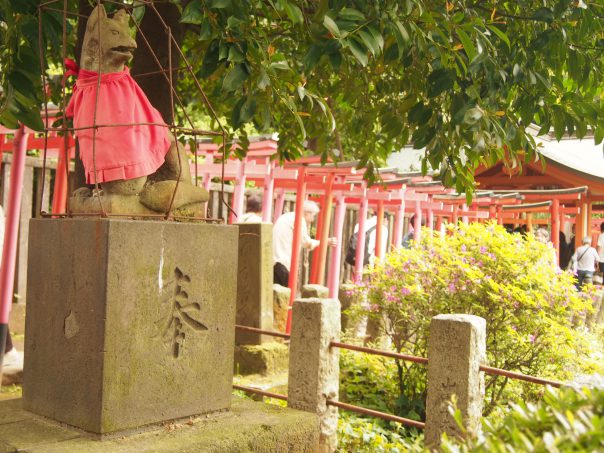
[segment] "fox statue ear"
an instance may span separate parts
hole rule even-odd
[[[124,23],[128,24],[129,20],[129,16],[126,11],[125,9],[120,9],[113,15],[113,19],[117,20]]]
[[[107,14],[103,4],[99,3],[92,11],[88,19],[86,27],[87,30],[91,30],[95,28],[97,24],[101,19],[107,19]]]

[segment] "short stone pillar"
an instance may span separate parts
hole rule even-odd
[[[290,289],[277,284],[273,284],[273,302],[274,330],[280,332],[285,332],[289,308],[290,295],[291,293]]]
[[[327,399],[337,400],[339,391],[339,348],[330,348],[330,342],[339,340],[340,330],[340,302],[336,299],[296,299],[293,306],[290,346],[288,391],[288,407],[314,413],[320,417],[320,452],[334,452],[337,447],[337,424],[338,412],[336,407],[326,405]]]
[[[585,323],[588,329],[592,329],[599,324],[604,323],[604,305],[603,301],[604,297],[604,290],[598,290],[595,294],[593,301],[593,311],[586,314],[586,321]]]
[[[339,287],[338,295],[341,305],[341,326],[342,332],[346,332],[349,327],[352,331],[356,332],[358,326],[352,326],[350,322],[350,317],[347,312],[354,304],[356,299],[352,293],[356,285],[343,283]]]
[[[301,299],[312,298],[329,298],[329,289],[324,286],[316,284],[307,284],[302,286],[301,291]]]
[[[264,223],[238,224],[239,236],[237,288],[237,305],[236,324],[259,328],[266,330],[273,330],[273,274],[272,241],[272,224]],[[273,337],[237,330],[236,335],[236,343],[241,344],[258,344],[273,341]]]
[[[28,295],[26,323],[23,404],[26,410],[98,434],[110,433],[157,422],[228,409],[232,398],[238,230],[233,226],[193,223],[73,218],[69,219],[33,219],[30,224]]]
[[[480,426],[485,390],[483,373],[479,371],[479,366],[486,363],[486,321],[482,318],[472,315],[453,314],[436,316],[431,320],[428,348],[428,364],[425,443],[427,448],[434,449],[439,446],[442,433],[446,432],[450,436],[460,436],[461,433],[453,417],[447,409],[452,396],[456,395],[457,408],[461,411],[465,428],[472,433],[478,432]]]

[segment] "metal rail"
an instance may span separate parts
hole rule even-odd
[[[536,377],[531,376],[516,372],[509,371],[484,365],[480,365],[480,370],[488,374],[493,375],[497,375],[533,383],[544,385],[549,385],[553,387],[560,388],[563,384],[562,382]]]
[[[290,339],[290,334],[266,330],[265,330],[258,328],[240,325],[235,325],[235,328],[238,330],[250,332],[258,333],[266,335],[278,337],[286,339]]]
[[[249,393],[259,394],[260,395],[269,397],[286,401],[288,400],[287,396],[266,391],[254,388],[241,386],[239,385],[233,384],[233,388],[239,390]]]
[[[428,364],[428,359],[426,358],[410,355],[381,350],[365,347],[332,341],[330,344],[331,347],[337,347],[343,349],[345,349],[362,352],[398,359],[409,361],[422,364]]]
[[[412,426],[421,429],[425,429],[425,423],[389,414],[365,408],[341,402],[328,399],[326,404],[333,406],[346,410],[372,416],[378,418],[390,421],[394,421],[402,424],[408,426]]]
[[[345,349],[373,354],[423,364],[428,364],[428,359],[426,358],[370,348],[343,343],[337,342],[331,342],[329,346]],[[565,384],[561,382],[532,376],[517,372],[509,371],[484,365],[480,365],[480,370],[488,374],[493,375],[502,376],[510,378],[543,385],[549,385],[558,388]]]

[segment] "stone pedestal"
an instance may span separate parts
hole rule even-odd
[[[273,330],[273,273],[272,250],[272,224],[264,223],[250,223],[248,224],[239,224],[239,251],[237,285],[237,311],[236,318],[237,324],[267,330]],[[236,331],[236,340],[237,344],[259,344],[274,341],[273,337],[250,332]]]
[[[230,405],[231,395],[237,267],[237,228],[223,225],[105,219],[33,219],[30,224],[29,277],[23,394],[24,409],[99,434],[128,429],[156,422],[227,409]]]

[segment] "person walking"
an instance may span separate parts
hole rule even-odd
[[[295,219],[295,212],[289,212],[280,216],[274,224],[273,233],[273,251],[274,273],[274,283],[278,284],[285,287],[289,286],[289,275],[292,256],[293,238]],[[301,243],[302,247],[311,250],[317,247],[321,242],[310,237],[308,230],[308,226],[313,222],[320,209],[316,202],[309,201],[305,201],[303,207],[302,232],[302,239]],[[336,238],[329,238],[329,245],[334,246],[336,243]]]
[[[241,216],[237,221],[237,223],[262,223],[262,200],[260,196],[255,194],[251,194],[247,199],[246,206],[246,213]]]
[[[573,270],[577,276],[577,282],[576,286],[579,291],[581,290],[584,283],[591,283],[593,275],[599,262],[599,256],[595,248],[591,247],[591,238],[587,235],[583,240],[581,246],[577,248],[572,258],[573,266]]]

